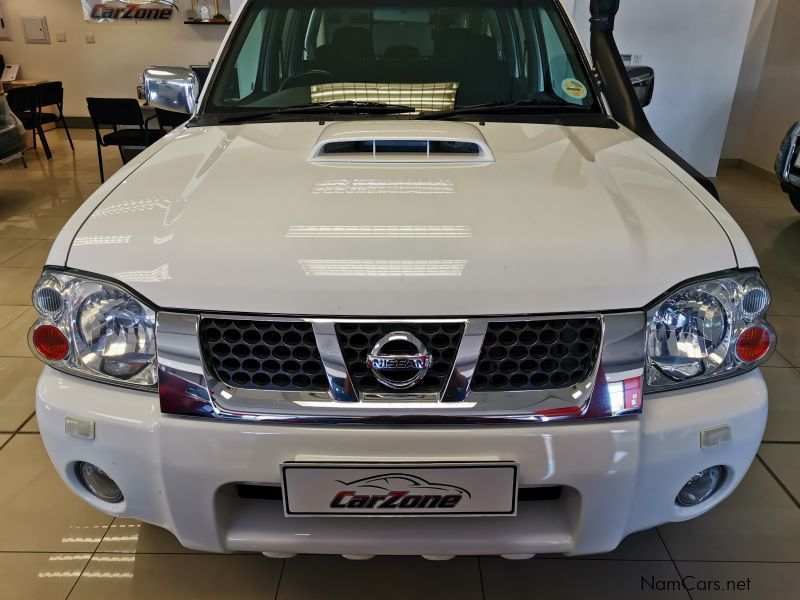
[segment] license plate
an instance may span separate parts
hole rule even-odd
[[[287,516],[474,516],[478,515],[499,516],[516,514],[517,483],[517,465],[513,463],[417,463],[391,464],[337,463],[333,464],[307,463],[287,463],[282,465],[284,509]]]

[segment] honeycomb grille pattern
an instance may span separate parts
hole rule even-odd
[[[602,333],[600,320],[596,318],[572,320],[551,320],[489,323],[475,374],[472,381],[472,390],[486,392],[542,390],[564,388],[586,380],[593,371],[599,354]]]
[[[329,387],[312,328],[311,323],[295,322],[202,319],[200,326],[201,342],[208,362],[220,381],[233,387],[250,389],[296,391],[327,391]]]
[[[438,393],[443,391],[452,370],[463,333],[463,323],[423,323],[419,324],[397,323],[340,323],[335,326],[337,335],[345,362],[354,386],[359,392],[394,393],[398,392],[384,386],[376,379],[366,365],[367,356],[379,340],[390,333],[400,331],[411,333],[423,343],[432,357],[431,366],[423,380],[407,391],[415,393]]]

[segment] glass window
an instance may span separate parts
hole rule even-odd
[[[562,83],[577,78],[571,58],[565,47],[561,35],[547,12],[542,10],[540,14],[545,54],[549,59],[544,69],[548,76],[548,86],[556,95],[569,102],[577,103],[581,100],[576,98],[573,92],[569,92]]]
[[[231,113],[332,101],[368,101],[409,105],[420,111],[444,110],[487,103],[571,104],[597,109],[592,87],[579,52],[553,0],[432,0],[428,3],[413,0],[406,6],[386,6],[355,0],[330,1],[298,0],[285,5],[279,0],[255,0],[249,3],[214,79],[205,111]]]
[[[234,69],[236,74],[238,92],[232,98],[240,99],[251,95],[255,90],[256,83],[259,78],[259,66],[264,40],[264,25],[266,18],[266,11],[261,10],[258,14],[246,36],[236,59]],[[232,99],[226,99],[228,103]]]

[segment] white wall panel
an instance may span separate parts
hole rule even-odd
[[[15,33],[13,41],[0,41],[0,52],[8,63],[21,64],[21,78],[64,81],[65,97],[65,115],[70,116],[87,116],[86,96],[113,97],[135,97],[138,77],[148,65],[173,64],[180,65],[203,64],[214,58],[226,30],[226,26],[202,26],[184,25],[185,12],[191,5],[191,0],[173,0],[179,9],[168,22],[142,22],[86,23],[79,0],[4,0],[6,17]],[[26,44],[22,26],[22,17],[38,14],[46,17],[52,40],[50,44]],[[93,35],[96,43],[86,44],[86,35]],[[66,42],[56,41],[60,32],[65,34]]]
[[[231,14],[232,16],[236,14],[236,13],[244,2],[246,0],[230,0],[231,10]]]
[[[571,15],[574,10],[575,4],[575,0],[561,0],[562,3],[567,11],[568,11]]]
[[[756,6],[751,24],[732,109],[722,153],[722,159],[739,159],[743,157],[749,125],[752,118],[758,95],[766,56],[773,29],[778,0],[756,0]]]
[[[800,21],[800,2],[796,0],[780,0],[778,5],[762,75],[746,139],[742,149],[741,158],[771,172],[781,140],[791,125],[800,119],[800,44],[798,44],[798,25]]]

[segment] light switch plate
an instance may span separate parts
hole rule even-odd
[[[66,42],[67,40],[66,34],[65,32],[61,32],[56,34],[57,41],[60,42]]]
[[[26,43],[37,44],[49,44],[50,42],[49,30],[48,30],[46,18],[42,16],[36,16],[32,17],[23,17],[22,20],[26,39]]]
[[[86,34],[85,39],[86,43],[89,44],[94,44],[95,42],[95,35],[90,33],[91,34]]]

